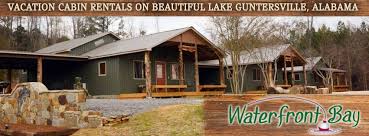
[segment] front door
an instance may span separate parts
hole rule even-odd
[[[157,61],[156,64],[156,84],[159,85],[165,85],[166,83],[166,64],[163,62]]]

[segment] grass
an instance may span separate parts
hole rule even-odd
[[[184,136],[190,136],[203,135],[204,126],[203,119],[203,109],[201,105],[173,105],[167,106],[160,107],[154,110],[135,115],[129,121],[129,122],[109,127],[103,127],[92,129],[82,129],[76,132],[73,136],[97,135],[132,136],[144,136],[148,135],[150,136],[161,135],[173,136],[171,135]]]

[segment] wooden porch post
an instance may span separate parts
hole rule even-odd
[[[340,82],[339,78],[340,74],[337,74],[336,80],[337,84],[335,85],[339,86],[340,85],[339,81]]]
[[[274,63],[268,63],[267,70],[267,78],[268,76],[267,82],[269,82],[269,87],[274,87],[273,79],[274,81],[273,74],[273,68],[272,64]]]
[[[151,88],[151,69],[150,56],[150,52],[148,51],[146,51],[144,55],[145,71],[146,82],[145,83],[146,88],[145,90],[148,95],[148,97],[152,97]]]
[[[292,78],[291,83],[293,87],[295,80],[294,68],[293,57],[291,57],[291,76]]]
[[[42,57],[38,57],[37,60],[37,82],[41,82],[42,84],[43,70],[43,58]]]
[[[9,82],[9,86],[8,87],[6,91],[5,89],[5,93],[8,93],[12,91],[12,69],[10,68],[8,68],[7,73],[7,77]]]
[[[219,58],[219,73],[220,85],[225,85],[225,78],[224,73],[225,75],[224,70],[224,62],[223,58]]]
[[[179,64],[179,83],[180,85],[184,85],[184,73],[183,58],[182,43],[182,41],[179,46],[179,56],[178,60]]]
[[[305,65],[303,65],[303,69],[304,79],[304,86],[307,86],[307,76],[306,69]]]
[[[287,71],[287,70],[286,67],[287,69],[286,60],[286,56],[284,56],[284,84],[287,85],[288,85]]]
[[[194,81],[195,79],[196,92],[199,92],[200,90],[199,75],[198,60],[198,51],[197,44],[195,44],[195,49],[196,47],[195,53],[194,57],[195,55],[195,64],[194,68],[195,70],[195,75],[194,79],[195,77]]]

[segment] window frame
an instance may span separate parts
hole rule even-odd
[[[170,68],[170,80],[179,80],[179,63],[174,62],[170,62],[169,64]],[[174,79],[173,76],[172,70],[172,66],[175,66],[173,65],[177,65],[177,79]]]
[[[295,77],[294,76],[295,81],[301,81],[301,73],[294,73],[294,75]],[[298,75],[299,79],[296,78],[296,75]]]
[[[145,64],[143,60],[133,60],[133,67],[132,65],[133,69],[133,79],[136,80],[146,80],[146,78],[145,71],[146,73],[145,68]],[[136,71],[135,66],[135,62],[139,62],[142,63],[143,66],[141,71],[144,72],[142,74],[142,78],[137,78],[135,77],[136,73],[135,75],[136,72],[135,69]]]
[[[252,71],[252,81],[261,81],[261,74],[262,74],[260,69],[258,68],[253,68]],[[259,74],[259,79],[254,79],[254,73],[256,70]]]
[[[107,65],[106,61],[102,61],[98,62],[98,76],[107,76]],[[99,73],[101,72],[101,64],[105,64],[104,67],[105,65],[104,71],[105,69],[105,73],[103,74]]]

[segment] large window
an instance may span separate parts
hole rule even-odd
[[[174,80],[178,80],[179,78],[179,65],[175,63],[176,64],[172,64],[170,65],[171,73],[171,79]]]
[[[107,72],[106,66],[106,62],[105,61],[103,62],[99,62],[98,65],[98,75],[101,76],[106,76]]]
[[[145,77],[145,65],[143,61],[134,61],[134,79],[144,79]]]
[[[256,68],[254,69],[253,70],[253,76],[252,76],[254,81],[260,81],[261,79],[261,70]]]

